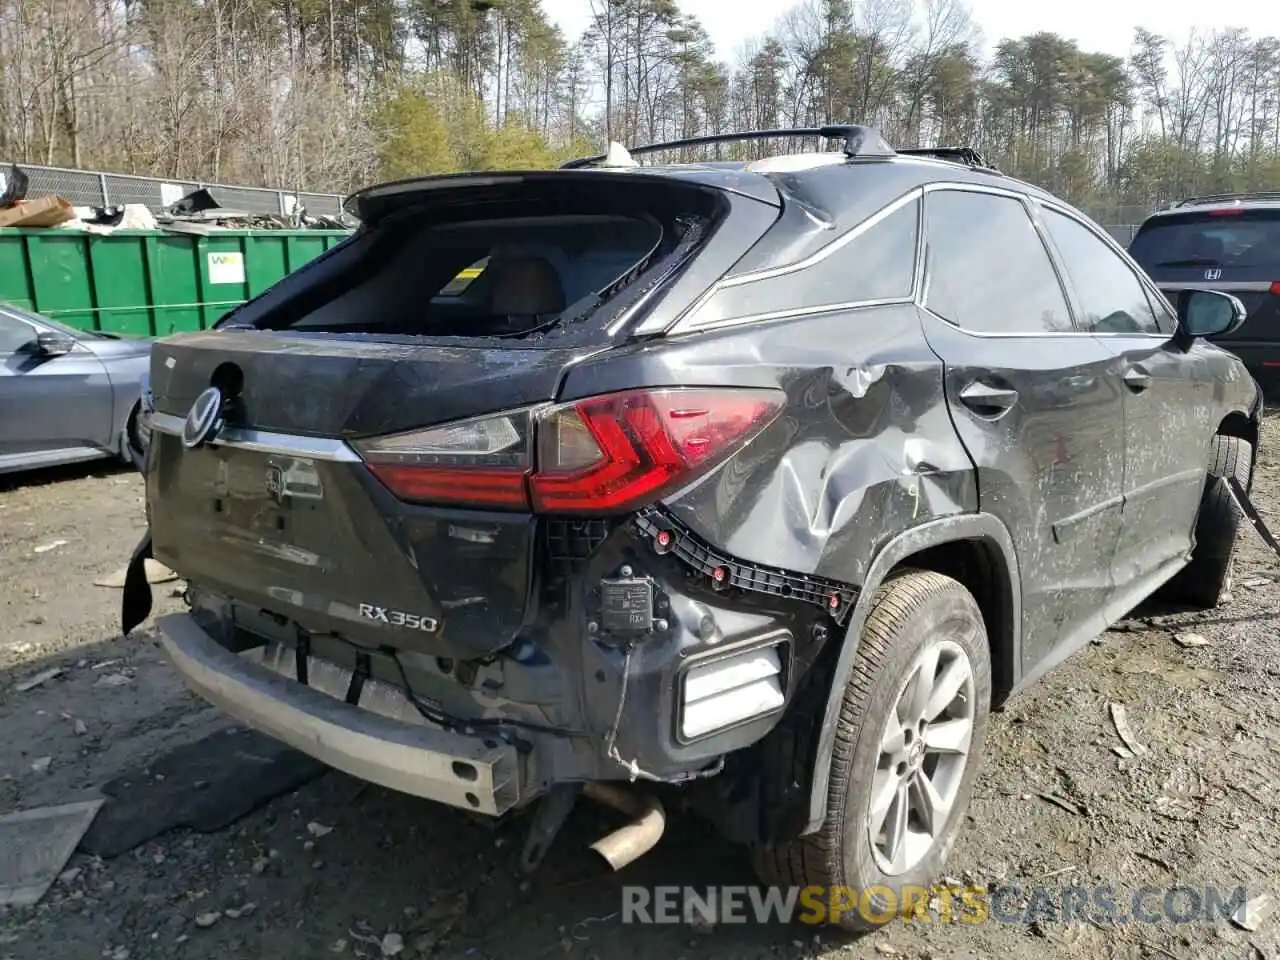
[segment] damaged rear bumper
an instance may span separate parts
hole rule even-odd
[[[520,804],[520,759],[515,747],[499,740],[463,734],[396,719],[348,703],[294,681],[218,644],[189,614],[178,614],[157,618],[164,648],[191,689],[231,716],[350,775],[406,793],[495,817]]]

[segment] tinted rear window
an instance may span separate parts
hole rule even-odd
[[[1164,217],[1150,221],[1142,228],[1130,246],[1130,254],[1146,269],[1210,266],[1227,267],[1262,267],[1280,263],[1280,211],[1233,210],[1228,213],[1201,213]]]

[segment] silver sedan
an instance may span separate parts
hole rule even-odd
[[[8,304],[0,304],[0,473],[115,456],[129,463],[139,464],[148,439],[140,414],[141,384],[149,366],[152,341],[78,330]]]

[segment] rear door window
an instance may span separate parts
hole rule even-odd
[[[1074,329],[1065,296],[1046,249],[1022,202],[1011,197],[969,191],[947,190],[928,193],[926,203],[927,277],[924,304],[930,311],[967,330],[987,334],[1041,334],[1049,332],[1069,332]]]
[[[1162,216],[1148,221],[1132,241],[1128,253],[1146,270],[1204,267],[1217,267],[1226,269],[1280,266],[1280,211],[1231,209]]]

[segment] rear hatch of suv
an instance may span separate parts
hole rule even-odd
[[[1224,347],[1239,353],[1250,365],[1280,367],[1280,204],[1210,206],[1154,216],[1147,220],[1131,242],[1129,252],[1172,301],[1182,289],[1194,288],[1219,290],[1239,297],[1248,312],[1247,320],[1237,331],[1216,339]]]
[[[604,504],[573,478],[601,475],[602,460],[629,456],[609,447],[593,416],[668,424],[678,455],[696,455],[698,421],[660,396],[621,395],[590,410],[553,406],[569,367],[627,340],[630,326],[653,311],[681,311],[696,300],[778,218],[778,196],[763,178],[679,177],[627,172],[583,171],[443,177],[377,187],[353,200],[363,224],[355,236],[225,317],[216,330],[167,338],[153,347],[151,381],[157,415],[147,469],[149,515],[154,555],[198,588],[222,595],[312,633],[334,633],[359,643],[471,660],[509,645],[530,612],[539,497],[545,512],[590,515]],[[208,442],[193,445],[181,433],[209,388],[217,388],[221,421]],[[531,486],[536,444],[539,465],[555,461],[561,473],[540,489]],[[626,469],[609,480],[616,495]],[[535,438],[538,422],[555,428]],[[723,417],[749,417],[736,407]]]

